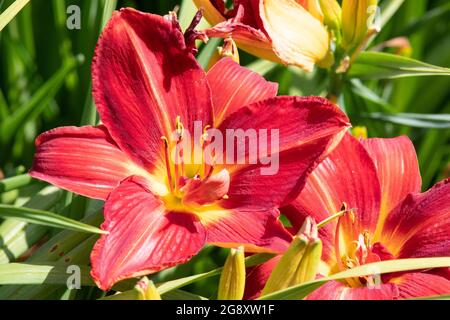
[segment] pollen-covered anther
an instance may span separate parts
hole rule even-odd
[[[183,137],[184,131],[184,127],[181,121],[181,117],[179,116],[176,117],[175,126],[176,132],[178,140],[179,141],[181,141]]]
[[[364,242],[367,248],[370,248],[371,246],[371,242],[370,233],[367,231],[366,230],[363,234]]]

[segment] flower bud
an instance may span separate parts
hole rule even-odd
[[[294,238],[289,247],[273,270],[261,294],[264,295],[314,279],[318,269],[322,252],[322,245],[321,241],[318,237],[318,232],[316,222],[308,216],[299,232]]]
[[[322,10],[324,17],[324,24],[328,26],[329,28],[337,33],[340,31],[341,23],[342,12],[341,8],[339,4],[336,0],[319,0],[321,10]]]
[[[153,282],[146,277],[144,277],[137,283],[134,289],[137,291],[138,295],[138,300],[161,300],[161,298]]]
[[[357,126],[351,129],[351,131],[352,135],[358,139],[367,139],[368,135],[367,128],[364,126]]]
[[[308,10],[309,13],[318,20],[322,22],[323,22],[324,17],[319,2],[319,0],[300,0],[300,5],[301,3],[303,7]]]
[[[242,300],[244,294],[246,273],[245,264],[244,247],[240,247],[236,249],[231,249],[230,253],[225,263],[220,279],[218,294],[218,300]]]
[[[343,39],[342,44],[343,48],[349,52],[353,51],[359,47],[364,41],[368,33],[371,28],[377,12],[377,0],[343,0],[342,7],[342,33]]]

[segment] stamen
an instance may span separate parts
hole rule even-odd
[[[171,192],[173,193],[174,189],[172,178],[170,165],[169,150],[169,144],[168,139],[164,136],[162,136],[161,139],[163,141],[164,145],[165,160],[167,173],[169,187]]]
[[[179,189],[178,188],[178,185],[180,181],[180,168],[181,170],[181,177],[184,177],[185,173],[184,162],[182,151],[184,150],[179,150],[179,144],[182,143],[184,132],[184,127],[181,121],[181,117],[178,115],[176,118],[175,123],[175,127],[178,138],[178,140],[176,144],[175,157],[174,169],[175,181],[175,190]]]
[[[364,242],[367,248],[370,248],[371,247],[371,243],[370,234],[368,231],[363,232]]]
[[[184,127],[181,121],[181,117],[179,116],[178,116],[176,118],[176,126],[175,124],[177,134],[179,137],[178,143],[180,140],[181,142],[184,132]]]
[[[342,216],[340,216],[337,223],[335,232],[335,236],[334,243],[336,260],[338,264],[340,270],[344,270],[345,268],[342,262],[342,257],[340,251],[340,229],[342,221]]]
[[[180,179],[179,166],[180,168],[179,163],[180,162],[179,155],[178,144],[177,144],[175,152],[175,161],[174,166],[175,184],[175,190],[179,189],[178,188],[178,184]]]
[[[354,214],[352,213],[352,209],[348,210],[347,209],[340,211],[327,218],[323,220],[319,223],[317,224],[317,228],[319,229],[325,226],[332,221],[341,217],[347,214],[348,214],[353,221],[352,216],[354,217]]]
[[[200,142],[202,149],[202,160],[201,158],[202,163],[203,175],[206,176],[207,174],[207,166],[205,156],[205,150],[207,145],[208,139],[208,135],[207,131],[210,127],[210,125],[208,125],[203,129],[203,133],[200,138]]]
[[[334,241],[336,260],[338,263],[340,270],[344,270],[344,266],[342,262],[341,254],[340,249],[340,233],[341,225],[343,221],[344,218],[348,216],[353,224],[355,221],[355,216],[352,209],[348,210],[348,205],[344,201],[341,207],[341,211],[339,212],[335,215],[337,217],[331,216],[334,218],[338,217],[338,220],[335,231],[335,237]],[[321,227],[323,226],[331,220],[327,221],[328,219],[320,223]],[[325,224],[322,223],[325,222]]]

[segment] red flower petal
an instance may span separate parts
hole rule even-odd
[[[338,146],[310,175],[302,192],[292,204],[290,210],[281,210],[298,230],[306,216],[311,216],[320,221],[340,211],[343,203],[347,204],[348,208],[354,210],[356,220],[354,224],[344,224],[345,234],[350,242],[358,239],[358,234],[367,231],[374,233],[377,223],[381,193],[380,187],[375,166],[371,158],[363,146],[354,138],[347,133]],[[323,242],[324,260],[334,259],[334,238],[336,222],[332,222],[320,230],[320,235]]]
[[[417,157],[413,144],[406,136],[390,139],[366,139],[361,141],[375,162],[381,186],[382,194],[380,213],[380,218],[378,224],[378,231],[380,232],[385,219],[388,213],[393,209],[410,193],[420,192],[421,188],[421,179]]]
[[[205,211],[200,217],[207,233],[207,243],[215,245],[230,248],[240,246],[244,246],[247,252],[268,252],[279,253],[285,251],[291,240],[291,235],[287,232],[278,218],[279,212],[275,209],[271,210],[258,207],[235,207],[237,208],[220,209]]]
[[[63,127],[51,130],[40,135],[36,140],[36,152],[34,162],[30,172],[31,176],[51,183],[57,186],[88,197],[101,199],[105,199],[108,195],[124,178],[137,173],[147,174],[144,170],[136,167],[126,154],[122,152],[112,139],[104,126],[94,127],[87,126],[82,128],[72,127]]]
[[[264,165],[259,161],[255,164],[250,164],[249,154],[255,156],[257,150],[250,146],[249,139],[241,143],[235,143],[234,154],[234,163],[247,163],[227,166],[231,175],[229,197],[235,206],[241,205],[262,206],[269,208],[278,207],[283,203],[287,203],[297,196],[304,184],[308,174],[339,140],[348,125],[348,119],[336,106],[321,98],[277,97],[246,106],[234,113],[223,122],[219,128],[225,136],[230,135],[230,129],[253,130],[258,136],[259,142],[267,140],[267,148],[258,146],[259,160],[262,154],[272,156],[272,172],[262,172],[261,167],[266,169],[271,165]],[[271,145],[273,130],[278,130],[279,138],[279,153]],[[259,130],[267,130],[267,139],[264,139]],[[246,147],[241,156],[239,151]],[[278,168],[276,161],[278,156]]]
[[[399,292],[399,298],[403,299],[418,298],[422,298],[441,295],[450,295],[450,281],[442,277],[435,275],[423,273],[406,273],[400,277],[390,280],[397,285]]]
[[[399,258],[444,256],[450,256],[450,240],[449,236],[450,230],[450,179],[438,184],[428,191],[421,194],[411,194],[395,209],[391,212],[387,218],[383,229],[381,241],[393,254]]]
[[[229,58],[224,58],[215,64],[208,72],[207,77],[208,82],[211,88],[214,108],[214,118],[215,126],[219,126],[223,119],[240,108],[249,104],[277,96],[278,84],[267,81],[258,74],[242,67]]]
[[[243,23],[230,20],[217,24],[212,28],[204,30],[208,37],[214,37],[225,38],[230,37],[234,39],[239,47],[249,53],[264,59],[281,63],[281,61],[273,51],[271,42],[263,31]]]
[[[221,199],[226,195],[229,188],[230,178],[228,171],[224,169],[218,173],[213,175],[205,180],[204,181],[192,179],[187,182],[187,185],[182,188],[182,190],[184,193],[183,202],[186,204],[191,203],[201,205],[210,204],[216,201]]]
[[[272,271],[278,263],[282,255],[279,255],[262,264],[247,269],[246,281],[244,297],[244,300],[252,300],[257,299],[260,295]]]
[[[103,32],[96,49],[93,65],[93,93],[101,119],[118,145],[138,163],[148,169],[152,169],[159,164],[163,146],[160,138],[173,132],[177,115],[181,117],[181,121],[189,132],[193,132],[193,122],[202,120],[204,126],[212,123],[212,104],[205,73],[185,46],[183,35],[175,24],[160,16],[138,12],[132,9],[123,9],[119,12],[115,12]]]
[[[392,300],[398,298],[398,290],[395,284],[389,283],[380,285],[376,287],[360,287],[354,288],[346,286],[344,283],[337,281],[330,281],[320,287],[307,297],[308,300]]]
[[[104,210],[105,221],[100,228],[109,232],[98,240],[91,254],[92,271],[91,275],[99,287],[104,290],[108,290],[115,283],[122,279],[138,276],[155,272],[167,267],[186,262],[203,247],[206,235],[204,230],[198,219],[194,215],[176,212],[167,212],[162,201],[157,198],[145,188],[146,180],[134,176],[121,183],[119,187],[112,192],[106,201]]]

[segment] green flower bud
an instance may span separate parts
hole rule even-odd
[[[317,226],[314,220],[308,216],[299,232],[294,238],[289,247],[273,270],[261,294],[264,295],[277,291],[305,282],[312,280],[315,278],[319,265],[322,252],[322,243],[318,236]]]
[[[225,263],[220,279],[218,294],[218,300],[242,300],[244,294],[246,273],[245,264],[244,247],[238,247],[240,248],[230,250],[230,253]]]

